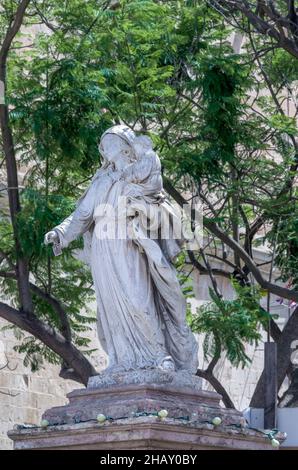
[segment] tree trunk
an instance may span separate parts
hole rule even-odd
[[[279,390],[286,376],[288,370],[291,364],[291,358],[292,350],[291,346],[292,342],[298,338],[298,308],[296,308],[284,328],[277,343],[277,362],[278,366],[277,373],[277,389]],[[260,377],[251,400],[250,406],[256,408],[264,408],[265,379],[265,375],[263,371]]]
[[[33,310],[33,308],[29,284],[29,271],[27,261],[23,256],[21,250],[17,227],[17,217],[21,210],[19,198],[18,181],[17,168],[12,135],[9,123],[9,118],[7,106],[4,104],[0,104],[0,123],[1,127],[4,153],[6,162],[7,178],[8,193],[10,212],[13,228],[16,253],[17,260],[16,267],[18,287],[21,307],[23,310],[28,312]]]
[[[21,244],[18,236],[17,223],[17,217],[21,209],[20,206],[17,169],[15,151],[12,133],[10,125],[8,107],[5,101],[5,94],[4,96],[4,102],[0,104],[0,123],[2,135],[3,147],[6,163],[8,194],[11,219],[13,227],[17,261],[16,268],[18,279],[18,285],[21,308],[25,311],[29,312],[33,310],[32,301],[29,284],[29,275],[28,264],[21,252]],[[30,0],[22,0],[19,5],[11,25],[7,30],[0,51],[0,80],[4,89],[4,95],[6,90],[6,67],[9,50],[13,40],[21,27],[26,8],[28,7]]]
[[[235,409],[235,406],[233,402],[225,389],[218,379],[214,376],[212,372],[210,372],[207,370],[198,369],[196,373],[196,375],[202,378],[203,378],[210,383],[217,393],[221,395],[222,399],[223,402],[226,408]]]

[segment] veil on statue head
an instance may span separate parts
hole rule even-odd
[[[102,141],[105,136],[111,134],[119,136],[122,139],[130,146],[133,152],[133,155],[136,160],[140,159],[146,152],[153,149],[153,145],[151,140],[148,136],[144,135],[136,136],[135,132],[126,125],[115,125],[105,131],[102,135],[100,141],[100,145]]]

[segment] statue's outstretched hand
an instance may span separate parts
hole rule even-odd
[[[58,244],[59,242],[59,237],[56,231],[53,230],[47,233],[46,234],[44,238],[44,243],[45,245],[52,244]]]

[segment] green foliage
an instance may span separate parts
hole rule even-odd
[[[24,354],[24,358],[23,362],[25,367],[30,367],[31,371],[34,372],[39,371],[45,360],[46,361],[51,364],[57,365],[60,364],[60,358],[55,353],[33,337],[29,335],[29,337],[22,337],[22,343],[14,347],[14,350],[19,353]]]
[[[44,47],[50,47],[41,45],[41,56],[34,57],[28,64],[29,71],[23,68],[9,100],[14,107],[11,114],[12,122],[17,130],[27,129],[28,133],[22,136],[23,154],[22,158],[25,165],[31,162],[33,153],[42,166],[47,165],[47,182],[55,187],[60,181],[59,174],[53,174],[53,170],[59,167],[61,173],[68,171],[81,178],[99,163],[99,157],[97,147],[99,135],[111,124],[111,120],[101,111],[107,103],[107,99],[103,90],[104,80],[102,74],[73,59],[63,58],[56,62],[49,58],[48,50],[44,51]],[[35,168],[29,176],[35,180],[40,177],[40,169]],[[18,83],[21,88],[22,100],[17,89]]]
[[[298,207],[293,206],[289,212],[287,205],[285,205],[281,214],[280,218],[273,226],[266,238],[273,247],[276,243],[276,253],[275,262],[281,273],[281,280],[285,282],[290,282],[290,284],[296,291],[298,288],[298,239],[297,235],[298,231]]]
[[[26,257],[30,258],[32,262],[45,260],[48,256],[52,256],[52,248],[44,245],[44,237],[45,233],[57,225],[74,210],[74,205],[70,198],[66,198],[62,196],[54,194],[49,196],[46,196],[36,189],[28,187],[21,194],[22,211],[19,215],[18,222],[18,231],[21,243],[21,248]]]
[[[205,334],[203,345],[204,355],[206,359],[222,352],[226,352],[227,357],[233,366],[240,366],[244,367],[251,361],[245,351],[245,347],[246,343],[258,345],[258,343],[261,339],[260,327],[267,325],[269,315],[261,309],[259,303],[262,294],[256,289],[249,287],[240,287],[238,283],[234,282],[233,286],[236,292],[236,298],[233,300],[225,300],[218,297],[214,291],[210,289],[210,295],[212,302],[206,303],[197,309],[197,313],[193,318],[191,325],[193,331]]]
[[[88,350],[83,334],[95,318],[91,312],[81,313],[83,308],[93,297],[89,270],[72,256],[72,250],[80,246],[80,241],[64,251],[62,256],[54,258],[50,249],[43,245],[43,235],[73,210],[74,202],[82,193],[100,163],[97,145],[101,133],[113,123],[122,122],[151,136],[161,159],[164,172],[183,193],[195,194],[202,187],[207,188],[206,195],[224,203],[215,220],[226,233],[232,234],[231,221],[236,222],[231,200],[236,198],[242,213],[235,217],[240,229],[245,230],[259,215],[266,222],[267,240],[272,244],[277,240],[277,262],[285,281],[290,277],[297,286],[297,199],[284,191],[292,178],[296,159],[292,139],[298,134],[294,118],[279,110],[263,75],[264,71],[277,98],[294,95],[297,76],[297,61],[281,50],[270,50],[255,61],[255,50],[246,36],[241,54],[235,54],[230,43],[233,31],[204,0],[188,1],[121,0],[120,7],[113,9],[106,8],[106,2],[97,0],[62,2],[51,0],[45,2],[31,2],[25,22],[27,27],[37,22],[41,14],[53,28],[50,35],[40,31],[30,37],[26,28],[24,33],[31,43],[27,49],[18,40],[9,54],[7,99],[10,105],[10,118],[20,165],[27,170],[21,197],[22,209],[18,222],[22,250],[28,259],[31,275],[37,286],[58,299],[67,310],[75,343]],[[213,302],[200,310],[193,326],[206,334],[205,347],[208,354],[215,352],[215,342],[219,341],[232,363],[244,365],[248,359],[245,354],[244,341],[257,342],[264,317],[258,306],[258,292],[237,291],[237,298],[233,301],[220,300],[213,296]],[[0,249],[9,254],[10,263],[15,263],[14,240],[8,214],[5,209],[0,215]],[[48,360],[57,360],[37,340],[22,337],[20,347],[35,368],[43,356]],[[34,294],[35,313],[56,329],[61,329],[60,320],[50,304]],[[0,43],[18,2],[4,0],[0,16]],[[12,278],[0,277],[1,292],[14,306],[18,303],[16,281]],[[191,278],[184,274],[185,255],[181,255],[177,265],[184,294],[189,298],[192,294]],[[268,48],[265,38],[257,37],[255,45],[261,50]],[[6,259],[1,261],[1,270],[12,271]],[[264,237],[252,242],[255,247],[264,241]]]
[[[269,125],[270,125],[275,129],[283,133],[294,136],[298,133],[296,121],[297,120],[293,117],[289,117],[282,114],[276,114],[278,115],[271,116],[269,121]]]
[[[247,76],[247,69],[242,65],[237,56],[230,53],[231,54],[219,58],[209,57],[205,58],[200,64],[202,76],[202,85],[203,103],[205,104],[204,121],[202,128],[202,138],[207,144],[202,155],[202,160],[206,168],[206,172],[218,173],[222,168],[220,163],[233,163],[235,160],[236,144],[243,142],[243,133],[239,121],[240,116],[243,111],[243,98],[249,83]]]

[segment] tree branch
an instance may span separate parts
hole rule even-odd
[[[286,17],[282,17],[275,9],[272,2],[270,2],[271,8],[270,8],[262,3],[262,9],[258,11],[254,12],[247,1],[239,0],[209,0],[208,3],[219,12],[225,16],[228,13],[234,13],[237,11],[243,14],[256,31],[265,36],[268,36],[275,40],[276,46],[282,48],[295,57],[298,58],[298,38],[297,17],[289,15]],[[283,28],[286,28],[288,35],[285,34]],[[266,15],[269,19],[269,21],[264,20]],[[264,6],[266,7],[264,11]]]
[[[235,406],[233,402],[229,396],[227,392],[223,386],[215,376],[207,370],[198,369],[196,373],[197,376],[201,377],[210,383],[215,390],[215,391],[221,395],[222,399],[223,402],[226,407],[226,408],[230,408],[235,409]]]
[[[90,377],[97,374],[96,370],[86,358],[73,344],[66,340],[63,336],[48,325],[42,322],[37,316],[32,313],[25,312],[21,310],[17,310],[2,302],[0,302],[0,316],[9,322],[28,332],[41,341],[53,351],[61,357],[77,375],[77,380],[86,386],[89,378]]]
[[[30,282],[29,285],[32,292],[50,304],[53,308],[57,314],[60,320],[61,326],[61,332],[64,337],[67,341],[71,341],[71,330],[66,311],[58,300],[49,294],[45,292],[40,288],[34,284]],[[0,273],[0,277],[17,280],[16,272],[12,271],[5,271],[1,270]]]
[[[31,0],[22,0],[18,8],[14,17],[14,20],[12,24],[8,29],[6,33],[5,37],[0,50],[0,66],[6,66],[6,62],[9,50],[12,42],[19,30],[22,24],[23,19],[26,10]]]
[[[213,274],[213,272],[208,260],[202,248],[199,251],[203,259],[205,264],[214,290],[219,299],[220,299],[223,297],[218,288],[217,282]]]
[[[244,249],[214,222],[210,219],[204,218],[204,226],[212,233],[233,250],[237,252],[239,256],[244,262],[256,280],[262,288],[267,290],[278,296],[298,302],[298,292],[272,283],[263,278],[261,272],[256,265],[253,260]],[[172,185],[168,178],[164,177],[164,188],[181,207],[189,204],[184,198]]]
[[[202,265],[196,258],[193,252],[189,250],[187,251],[190,261],[190,263],[186,263],[186,264],[190,264],[194,266],[198,271],[201,275],[208,275],[209,277],[209,272],[207,268]],[[212,274],[224,277],[230,279],[232,273],[224,270],[222,269],[215,268],[211,268]]]
[[[30,282],[30,287],[31,291],[44,300],[50,304],[58,315],[61,325],[61,332],[64,337],[67,341],[71,342],[71,330],[66,311],[58,300],[49,294],[45,292],[37,286]]]
[[[298,308],[296,308],[290,317],[288,321],[284,327],[281,333],[277,342],[277,359],[278,369],[277,371],[278,391],[281,386],[286,376],[288,370],[291,365],[291,357],[292,351],[291,346],[292,342],[296,340],[298,336]],[[251,399],[250,406],[256,408],[264,408],[264,397],[265,381],[264,370],[259,379],[253,395]]]

